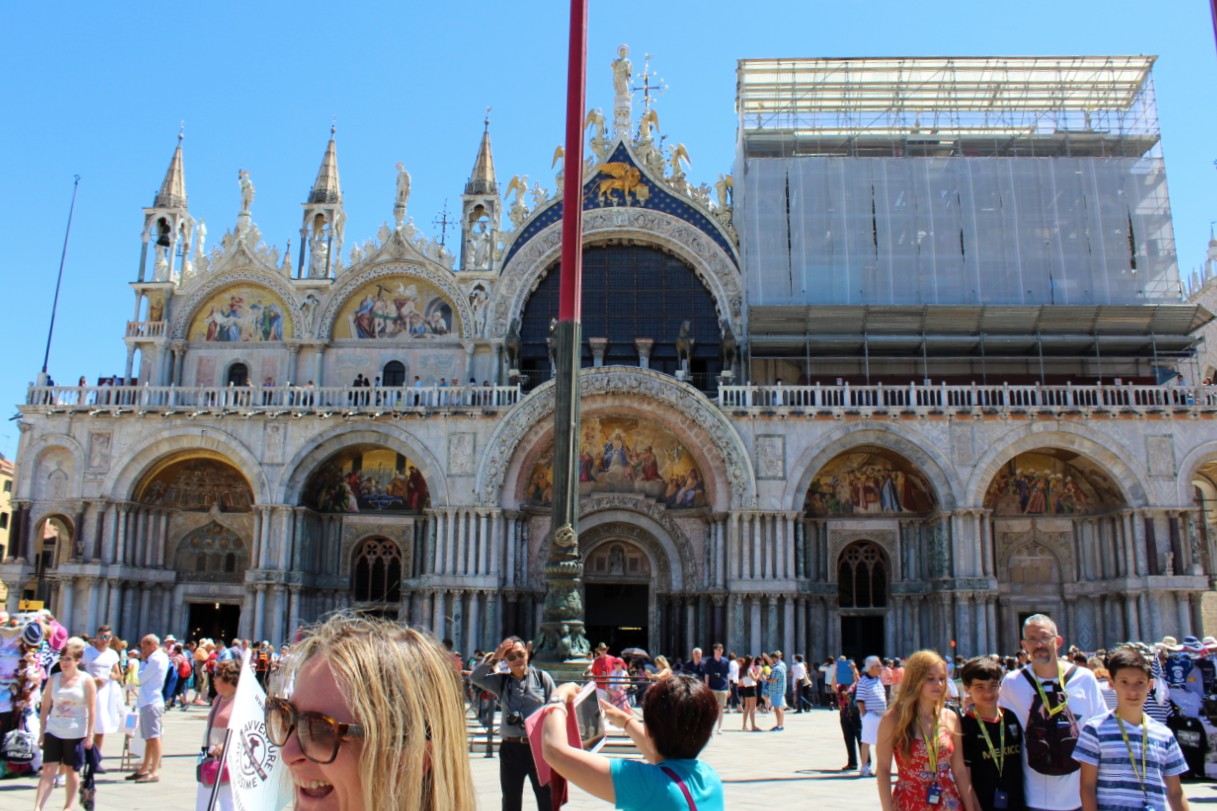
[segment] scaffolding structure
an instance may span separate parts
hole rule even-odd
[[[839,156],[844,157],[1007,156],[1146,157],[1159,147],[1159,131],[1151,72],[1155,56],[1071,56],[1067,57],[969,57],[813,59],[745,59],[738,62],[737,109],[743,157]]]

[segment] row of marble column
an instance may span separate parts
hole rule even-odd
[[[796,554],[803,534],[798,512],[754,512],[746,511],[733,513],[712,523],[711,540],[724,548],[726,559],[726,575],[729,580],[791,580],[798,576],[796,561],[802,556]],[[724,585],[720,580],[713,585]],[[715,568],[715,574],[722,570]]]

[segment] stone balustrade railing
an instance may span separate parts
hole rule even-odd
[[[50,411],[83,410],[146,412],[215,412],[248,413],[271,412],[314,413],[389,413],[413,409],[507,408],[518,402],[523,395],[519,386],[333,387],[280,386],[276,387],[248,386],[198,387],[154,386],[31,386],[28,390],[26,406]]]
[[[127,321],[126,337],[162,337],[166,334],[166,321]]]
[[[1217,386],[1137,385],[1013,385],[1009,384],[931,385],[845,385],[819,384],[806,386],[754,385],[719,386],[718,403],[722,409],[752,409],[836,413],[952,413],[991,412],[998,413],[1135,412],[1148,413],[1178,409],[1217,412]]]
[[[1217,412],[1217,386],[1135,385],[981,385],[884,385],[819,384],[807,386],[761,385],[719,386],[717,404],[724,410],[745,409],[833,414],[1042,413],[1121,412],[1157,413],[1169,410]],[[157,386],[30,386],[25,406],[60,410],[205,411],[325,413],[380,413],[411,409],[473,408],[504,409],[514,405],[524,396],[520,385],[500,386],[353,387],[251,386],[195,387]]]

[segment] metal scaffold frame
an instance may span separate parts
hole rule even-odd
[[[1008,156],[1143,157],[1158,149],[1159,131],[1152,79],[1153,56],[1070,56],[1066,57],[972,57],[739,60],[738,67],[737,108],[741,146],[745,157],[823,155],[851,157]]]

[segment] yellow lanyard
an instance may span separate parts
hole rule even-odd
[[[1147,788],[1146,784],[1148,739],[1146,716],[1143,713],[1141,725],[1142,729],[1141,754],[1141,769],[1138,773],[1130,740],[1127,734],[1123,720],[1118,714],[1116,716],[1129,758],[1131,768],[1141,784],[1143,796],[1147,796]]]
[[[1058,681],[1061,691],[1064,696],[1060,704],[1053,707],[1050,702],[1039,678],[1033,671],[1035,685],[1039,693],[1044,706],[1050,718],[1062,712],[1066,708],[1068,701],[1068,696],[1065,692],[1065,681],[1063,668],[1058,659]]]
[[[920,718],[918,718],[918,725],[921,732],[922,732],[927,752],[927,760],[932,773],[937,774],[938,768],[939,745],[938,738],[938,725],[939,721],[936,716],[932,729],[933,734],[932,738],[926,734],[925,728],[922,724]]]
[[[1000,730],[1000,747],[996,752],[987,730],[986,722],[981,716],[973,712],[973,716],[977,719],[980,729],[992,759],[996,766],[1000,778],[1003,774],[1005,751],[1005,739],[1006,731],[1003,712],[999,706],[997,718]]]

